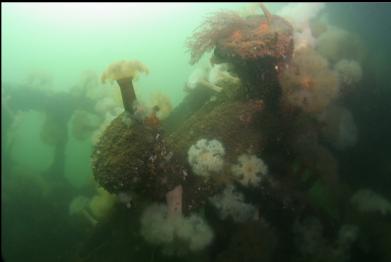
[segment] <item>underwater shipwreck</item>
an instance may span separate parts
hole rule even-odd
[[[351,112],[344,104],[365,74],[361,64],[364,59],[360,39],[350,32],[329,25],[314,15],[311,20],[298,22],[282,12],[273,15],[262,3],[255,12],[245,15],[235,11],[220,11],[209,15],[187,40],[186,45],[190,55],[190,64],[197,66],[186,84],[186,96],[173,110],[165,99],[149,107],[139,101],[135,87],[137,80],[154,73],[142,61],[134,60],[115,61],[101,74],[100,81],[119,91],[123,108],[111,108],[115,113],[104,120],[95,133],[91,164],[94,180],[100,186],[92,200],[82,197],[74,197],[69,206],[69,214],[79,216],[90,229],[88,237],[79,245],[72,261],[225,261],[357,261],[358,257],[370,257],[368,250],[376,246],[379,261],[387,261],[391,254],[386,247],[391,241],[391,234],[380,235],[383,227],[390,232],[391,204],[381,195],[369,189],[354,189],[340,179],[340,153],[358,143],[359,131]],[[56,145],[56,156],[49,173],[64,166],[66,135],[60,134],[57,140],[47,142]],[[48,123],[60,118],[48,114],[46,132],[56,125],[64,130],[75,108],[70,108],[63,123]],[[63,97],[53,102],[53,108],[68,101]],[[208,66],[196,65],[208,56]],[[82,101],[85,107],[94,107],[89,100]],[[84,116],[72,120],[83,122]],[[73,130],[85,138],[81,131]],[[109,106],[102,105],[102,112]]]
[[[301,192],[302,188],[311,188],[316,182],[321,187],[338,187],[338,164],[331,151],[321,143],[321,139],[331,139],[342,148],[352,141],[340,137],[338,123],[328,123],[328,118],[341,122],[343,117],[351,117],[343,107],[329,105],[338,95],[338,74],[328,69],[328,61],[309,46],[295,47],[293,26],[282,17],[269,13],[265,6],[260,4],[263,14],[242,17],[234,12],[223,11],[208,17],[187,43],[191,56],[191,64],[197,63],[205,52],[214,51],[210,59],[215,80],[198,78],[189,83],[189,94],[161,124],[156,115],[160,108],[155,108],[147,116],[138,105],[133,86],[134,78],[139,74],[148,73],[147,67],[138,61],[120,61],[109,66],[102,76],[102,80],[116,81],[121,90],[125,111],[108,126],[95,148],[92,158],[92,167],[96,181],[110,193],[127,195],[130,202],[145,201],[152,203],[141,214],[141,233],[147,241],[161,247],[163,253],[175,255],[199,251],[221,239],[231,238],[228,248],[219,254],[215,261],[235,261],[244,255],[245,261],[266,261],[277,254],[284,260],[284,249],[291,245],[280,240],[289,241],[290,229],[296,222],[297,230],[303,230],[307,227],[323,227],[329,234],[329,244],[325,243],[317,255],[325,256],[322,261],[330,261],[347,254],[357,228],[351,225],[342,225],[336,220],[334,206],[324,209],[317,207],[308,194]],[[225,232],[231,223],[238,223],[237,231]],[[226,221],[227,225],[219,225],[219,219]],[[342,115],[336,120],[330,114]],[[343,132],[355,132],[354,128]],[[221,243],[216,242],[216,250]]]

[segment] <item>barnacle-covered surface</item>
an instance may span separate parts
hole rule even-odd
[[[100,185],[110,192],[115,193],[131,191],[141,195],[146,198],[158,198],[163,199],[165,194],[175,183],[171,180],[170,176],[164,176],[159,169],[164,161],[165,151],[163,143],[159,134],[156,130],[137,122],[129,128],[122,120],[121,115],[114,119],[105,131],[101,139],[96,146],[92,158],[92,166],[95,178]]]
[[[265,144],[265,138],[263,140],[262,127],[267,130],[265,126],[269,123],[265,119],[265,114],[263,114],[263,100],[251,100],[245,101],[226,102],[218,105],[211,110],[206,106],[197,112],[177,129],[168,139],[168,143],[173,145],[176,152],[180,152],[185,155],[190,146],[202,138],[215,139],[222,141],[227,150],[227,154],[226,158],[233,161],[237,152],[242,152],[251,148],[257,148],[261,151]]]

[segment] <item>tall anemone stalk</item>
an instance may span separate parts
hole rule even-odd
[[[116,62],[112,64],[106,69],[102,75],[101,79],[104,84],[106,80],[115,80],[118,84],[120,88],[124,109],[129,113],[134,113],[133,105],[136,100],[136,95],[134,90],[133,81],[137,76],[139,72],[143,73],[148,74],[149,72],[148,68],[140,62],[136,60],[131,61],[121,60],[123,61]]]

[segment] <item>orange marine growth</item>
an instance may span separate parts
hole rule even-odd
[[[262,21],[259,26],[258,29],[259,33],[263,34],[268,32],[269,28],[269,24],[266,21]]]
[[[301,84],[305,89],[309,90],[313,89],[314,83],[313,79],[309,76],[305,76],[305,78],[304,76],[301,82]]]
[[[160,125],[160,120],[157,116],[157,112],[158,112],[160,108],[158,106],[154,106],[152,111],[150,115],[144,119],[144,124],[152,128],[158,128]]]
[[[238,30],[237,30],[233,32],[231,36],[231,40],[237,42],[241,40],[242,38],[242,33]]]

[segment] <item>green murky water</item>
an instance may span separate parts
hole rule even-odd
[[[391,261],[391,230],[390,97],[391,4],[310,4],[266,3],[262,6],[255,3],[2,3],[2,256],[5,261],[335,261]]]

